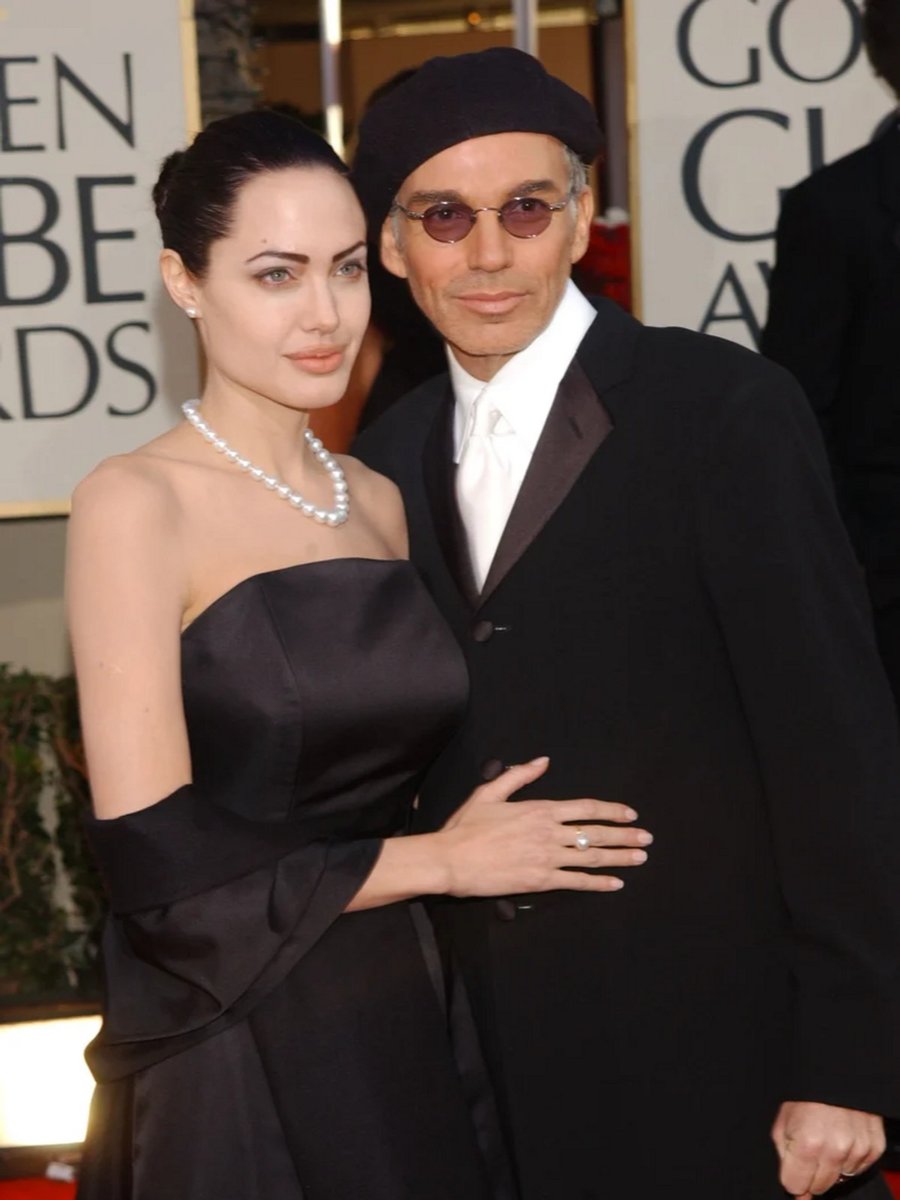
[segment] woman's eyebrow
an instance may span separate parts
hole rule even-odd
[[[264,257],[270,257],[302,264],[309,264],[310,260],[308,255],[278,250],[270,247],[245,260],[245,266]],[[333,263],[353,252],[366,246],[365,240],[361,240],[332,256]]]
[[[303,264],[308,264],[310,260],[308,255],[301,254],[273,249],[266,249],[247,259],[245,265],[264,257],[271,257]]]
[[[339,252],[332,257],[332,262],[335,262],[344,257],[362,248],[365,249],[367,244],[366,244],[365,240],[359,240],[351,246],[344,250]]]

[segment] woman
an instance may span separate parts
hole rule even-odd
[[[163,235],[162,273],[171,297],[198,325],[209,368],[203,395],[180,426],[130,454],[103,462],[76,490],[71,522],[68,603],[96,815],[90,829],[113,901],[105,948],[108,999],[104,1029],[88,1054],[98,1082],[79,1196],[88,1200],[479,1200],[512,1194],[471,1044],[449,1045],[446,991],[421,911],[407,901],[420,894],[487,895],[552,888],[612,889],[621,881],[562,868],[621,866],[643,859],[630,811],[593,800],[504,804],[511,793],[544,772],[546,759],[517,767],[475,793],[439,834],[400,838],[423,766],[447,738],[466,697],[459,654],[407,560],[403,511],[393,486],[350,459],[333,459],[308,432],[309,413],[339,400],[368,318],[363,217],[338,160],[324,142],[288,118],[260,112],[218,121],[165,165],[154,195]],[[570,822],[616,822],[582,831]]]

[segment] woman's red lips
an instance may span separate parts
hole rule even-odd
[[[347,347],[323,346],[316,347],[286,355],[288,359],[306,371],[317,374],[326,374],[332,372],[342,365]]]

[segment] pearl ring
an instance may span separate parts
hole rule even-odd
[[[589,834],[579,829],[574,839],[574,844],[577,849],[581,851],[585,851],[591,848],[591,842]]]

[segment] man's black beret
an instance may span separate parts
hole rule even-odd
[[[602,145],[602,135],[594,109],[584,97],[545,70],[537,59],[514,48],[496,48],[450,57],[435,57],[425,62],[415,74],[375,102],[360,122],[358,146],[351,173],[369,223],[370,234],[376,236],[402,183],[419,165],[447,148],[470,139],[503,132],[532,132],[550,135],[573,150],[586,164],[594,161]]]

